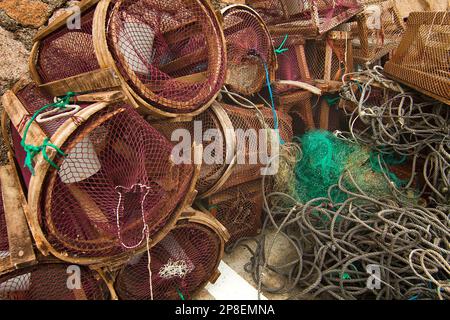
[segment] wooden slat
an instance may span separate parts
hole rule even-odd
[[[203,60],[207,60],[207,52],[205,47],[204,47],[199,50],[198,50],[174,60],[169,63],[160,66],[159,69],[164,72],[170,74],[192,65],[197,64],[203,61]]]
[[[191,84],[203,81],[206,79],[206,73],[200,72],[201,73],[197,73],[181,77],[175,78],[172,79],[180,82],[184,82],[187,84]],[[151,90],[155,92],[163,90],[167,84],[167,80],[166,83],[157,85],[158,84],[147,84],[147,87]]]
[[[306,81],[311,80],[311,77],[309,69],[306,58],[304,47],[303,45],[296,45],[295,48],[296,55],[298,67],[302,78],[302,80]]]
[[[27,116],[31,116],[20,101],[12,91],[7,91],[2,98],[3,106],[9,117],[13,126],[18,129],[20,135],[23,136],[23,132],[25,128],[24,124],[20,129],[19,127]],[[46,137],[46,135],[36,122],[33,122],[30,126],[27,136],[26,143],[31,144],[41,144]]]
[[[86,94],[80,95],[75,97],[77,102],[114,102],[119,101],[125,99],[123,92],[119,91],[109,91],[107,92],[101,92]]]
[[[163,32],[163,36],[165,41],[169,46],[187,39],[198,33],[202,32],[201,26],[200,26],[196,20],[192,20],[187,22],[180,26],[177,25],[175,29],[171,30],[167,30]],[[181,27],[186,32],[180,32]]]
[[[333,52],[332,47],[328,41],[326,41],[325,56],[324,76],[324,78],[325,82],[329,82],[331,80],[332,58]]]
[[[33,248],[33,244],[25,215],[24,207],[25,203],[25,198],[20,187],[16,170],[10,165],[8,165],[0,168],[1,189],[4,209],[5,219],[7,227],[9,246],[10,259],[12,266],[17,268],[33,264],[36,260]]]
[[[320,125],[319,123],[320,129],[327,130],[328,130],[329,124],[329,108],[330,108],[326,100],[324,99],[323,98],[321,103],[320,110]]]
[[[121,84],[118,78],[112,68],[106,68],[104,69],[99,69],[94,71],[81,74],[71,77],[40,85],[39,87],[54,96],[64,96],[68,91],[77,92],[89,92],[117,88],[121,86]]]

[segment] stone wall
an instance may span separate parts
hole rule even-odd
[[[40,28],[44,27],[52,17],[57,15],[62,12],[64,7],[76,4],[74,1],[70,2],[66,0],[0,0],[0,96],[28,71],[28,60],[33,38]],[[0,137],[0,164],[5,162],[5,148]],[[0,111],[2,111],[1,101],[0,103]]]

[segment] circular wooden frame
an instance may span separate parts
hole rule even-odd
[[[219,94],[219,90],[212,96],[210,100],[203,104],[198,106],[197,110],[187,113],[178,113],[166,111],[157,107],[156,103],[150,101],[162,101],[162,106],[178,106],[189,105],[189,102],[183,103],[166,99],[158,96],[148,89],[144,90],[149,97],[145,99],[128,84],[125,78],[121,73],[108,46],[107,37],[107,22],[110,17],[109,13],[113,5],[112,0],[86,0],[81,3],[80,7],[81,13],[95,6],[92,28],[92,35],[95,54],[100,67],[101,68],[93,73],[73,77],[69,83],[64,79],[45,84],[45,88],[53,89],[52,86],[60,85],[70,91],[78,91],[77,88],[83,88],[92,89],[92,77],[98,76],[98,80],[93,80],[98,82],[98,89],[109,90],[121,87],[121,88],[131,104],[141,112],[149,115],[155,118],[175,118],[181,115],[186,117],[198,115],[204,111],[209,107]],[[53,32],[65,25],[66,19],[70,17],[73,12],[69,11],[68,13],[61,16],[46,28],[39,32],[35,39],[35,42],[31,51],[29,62],[30,72],[34,81],[40,85],[44,85],[36,67],[41,40],[48,36]],[[207,38],[209,50],[214,50],[217,54],[218,59],[224,61],[224,68],[226,64],[226,49],[225,38],[219,21],[212,6],[208,0],[194,0],[199,3],[212,24],[220,37],[214,42],[211,38]],[[134,82],[143,87],[134,72],[126,72]],[[83,84],[89,78],[90,85]],[[218,76],[220,70],[216,70],[215,76]],[[120,0],[116,3],[120,4],[124,0]]]
[[[269,73],[270,79],[275,80],[275,73],[278,67],[277,63],[277,59],[274,48],[272,39],[268,28],[264,21],[258,13],[252,8],[246,5],[240,4],[232,4],[221,9],[221,13],[225,24],[226,16],[231,13],[235,10],[239,10],[244,11],[251,16],[257,21],[259,25],[266,35],[266,39],[269,46],[270,51],[268,57],[267,65]],[[255,79],[254,83],[251,87],[246,89],[237,87],[230,82],[230,77],[229,66],[227,69],[227,75],[226,79],[225,84],[235,91],[245,95],[251,95],[256,93],[261,90],[264,85],[266,76],[264,68],[257,76],[257,79]],[[225,38],[226,41],[226,35]]]
[[[217,256],[214,269],[216,271],[197,288],[192,294],[193,295],[197,294],[200,291],[209,283],[213,283],[217,280],[221,273],[218,270],[219,264],[223,257],[226,244],[230,238],[230,235],[225,227],[217,220],[209,214],[198,211],[193,209],[189,209],[183,213],[177,223],[172,230],[176,230],[178,228],[183,227],[187,224],[196,224],[206,228],[216,235],[220,244],[220,251]],[[114,288],[117,280],[124,271],[125,265],[124,268],[120,270],[115,278],[114,285]],[[114,294],[117,295],[117,290],[114,290]]]
[[[52,168],[40,153],[35,159],[35,175],[31,178],[28,190],[28,209],[25,213],[28,221],[29,226],[37,247],[44,256],[48,256],[50,254],[59,259],[66,262],[82,265],[90,265],[105,266],[126,261],[132,256],[138,253],[143,252],[147,249],[146,243],[137,248],[114,256],[106,257],[76,257],[57,250],[52,246],[46,237],[40,223],[38,214],[44,189],[46,189],[45,183]],[[51,138],[52,143],[60,149],[68,138],[72,136],[77,130],[80,124],[85,122],[92,116],[110,106],[111,102],[97,102],[79,111],[75,116],[76,122],[72,120],[65,121],[57,130]],[[186,194],[184,198],[173,211],[163,228],[158,231],[151,240],[149,245],[152,246],[159,242],[173,227],[182,213],[191,205],[197,193],[195,187],[200,170],[200,165],[195,165],[190,182]],[[202,147],[194,144],[192,149],[193,157],[198,157],[202,152]],[[4,106],[8,104],[8,99],[17,99],[12,91],[10,91],[5,94]],[[47,154],[51,160],[55,157],[55,152],[51,148]],[[6,123],[2,122],[2,131],[6,132]],[[30,138],[33,136],[30,129]],[[118,112],[124,111],[119,108]]]

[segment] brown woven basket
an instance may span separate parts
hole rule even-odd
[[[260,231],[262,223],[263,203],[262,179],[257,179],[221,191],[203,200],[202,210],[211,214],[226,227],[230,235],[230,239],[227,245],[232,245],[238,240],[247,237],[256,236]]]
[[[11,164],[0,167],[0,189],[1,193],[0,200],[0,300],[102,300],[110,298],[110,294],[106,284],[96,272],[87,268],[62,263],[52,258],[47,258],[35,253],[31,236],[27,223],[26,216],[29,212],[25,197],[11,153],[9,156]],[[68,283],[74,285],[69,288]]]

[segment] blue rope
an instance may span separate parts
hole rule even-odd
[[[278,136],[279,136],[280,144],[285,144],[285,142],[281,137],[279,131],[278,119],[275,107],[275,104],[272,90],[269,72],[268,68],[266,63],[263,63],[265,69],[266,77],[266,82],[268,89],[271,102],[272,111],[274,119],[274,129],[277,130]]]

